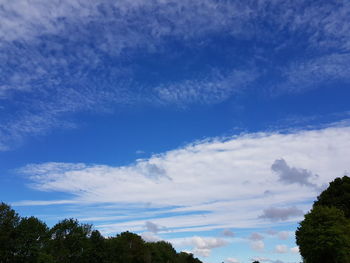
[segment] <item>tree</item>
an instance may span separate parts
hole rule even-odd
[[[344,212],[335,207],[319,206],[315,206],[309,213],[305,215],[305,219],[300,224],[296,232],[296,240],[300,250],[300,253],[307,263],[317,263],[321,262],[334,263],[350,263],[350,221],[344,216]]]
[[[8,205],[4,203],[0,203],[0,263],[14,262],[16,251],[16,229],[19,223],[20,218],[16,212]]]
[[[145,243],[139,235],[127,231],[120,234],[113,238],[109,238],[107,241],[109,253],[108,251],[110,263],[111,262],[135,263],[144,263],[147,256],[147,252],[148,252],[146,248]]]
[[[97,262],[106,263],[203,263],[198,259],[193,257],[193,254],[183,252],[177,253],[170,243],[163,241],[152,243],[145,242],[139,235],[129,232],[124,232],[112,238],[104,238],[98,230],[91,231],[92,226],[88,224],[80,224],[76,219],[64,219],[49,229],[45,223],[34,217],[27,217],[21,218],[8,204],[0,203],[0,263],[93,263]]]
[[[314,206],[332,206],[336,207],[344,212],[345,216],[350,219],[350,177],[346,176],[345,176],[341,178],[337,178],[332,182],[331,182],[328,188],[321,193],[317,200],[314,204]]]
[[[64,219],[55,225],[50,231],[50,252],[53,257],[55,262],[64,263],[72,263],[70,262],[78,263],[87,261],[86,257],[86,253],[84,253],[88,247],[88,238],[91,233],[91,225],[85,224],[79,224],[78,220],[72,219]]]
[[[194,258],[193,254],[192,253],[180,252],[177,257],[177,262],[180,263],[202,263],[198,258]]]
[[[320,194],[315,202],[311,211],[306,215],[304,220],[300,224],[296,233],[297,244],[299,245],[300,252],[304,259],[308,263],[320,262],[335,263],[345,263],[350,262],[350,178],[347,176],[337,179],[330,183],[329,187]]]
[[[37,263],[42,256],[43,258],[44,249],[46,246],[48,239],[48,228],[45,223],[34,217],[30,217],[28,218],[22,218],[19,223],[16,229],[17,234],[16,247],[16,261],[26,263]]]
[[[105,262],[106,254],[106,246],[104,237],[102,236],[98,230],[93,230],[89,238],[89,243],[87,253],[88,262],[94,263],[97,262]]]
[[[175,250],[170,243],[163,241],[158,241],[160,242],[155,242],[147,243],[147,246],[150,251],[150,257],[149,262],[156,263],[174,263],[176,260],[176,252]]]

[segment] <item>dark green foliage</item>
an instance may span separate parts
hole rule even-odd
[[[45,223],[34,217],[30,217],[28,218],[22,218],[19,223],[16,230],[17,234],[17,238],[16,243],[17,244],[16,251],[16,256],[17,262],[30,263],[38,262],[39,258],[43,257],[41,250],[47,245],[48,239],[48,228]]]
[[[147,255],[145,247],[146,249],[145,243],[140,236],[133,233],[128,232],[124,232],[113,238],[109,238],[107,241],[110,258],[109,256],[109,262],[139,263],[144,262]]]
[[[334,263],[350,263],[350,178],[346,176],[335,179],[326,190],[322,192],[313,206],[313,209],[306,215],[304,220],[300,224],[296,232],[296,239],[299,246],[300,252],[305,262],[310,263],[317,263],[321,262]]]
[[[17,213],[9,206],[4,203],[0,203],[0,263],[14,262],[15,260],[16,244],[16,240],[17,236],[16,229],[19,223],[20,219]]]
[[[324,206],[332,206],[336,207],[344,212],[345,216],[350,219],[350,177],[346,176],[342,177],[344,178],[337,178],[332,182],[330,184],[328,188],[320,194],[317,201],[314,203],[314,207],[319,205]]]
[[[178,257],[177,262],[180,263],[200,263],[202,262],[198,259],[193,257],[193,254],[189,254],[184,252],[180,252],[178,255]]]
[[[91,225],[83,224],[79,224],[77,220],[71,219],[65,219],[56,224],[49,232],[50,236],[49,248],[50,252],[54,259],[54,262],[64,263],[75,262],[75,263],[86,262],[86,255],[85,251],[88,250],[88,244],[89,236],[91,233]]]
[[[343,212],[335,207],[315,206],[309,213],[305,215],[305,219],[301,222],[299,227],[296,232],[297,243],[299,246],[301,255],[305,258],[308,263],[317,263],[321,262],[334,263],[350,263],[350,221],[345,217]]]
[[[176,252],[175,250],[170,243],[163,241],[158,241],[160,242],[152,243],[147,243],[149,252],[150,250],[149,260],[147,260],[147,262],[158,263],[175,263],[176,261]]]
[[[105,262],[107,254],[106,253],[106,243],[104,238],[97,229],[91,232],[91,233],[88,244],[88,248],[86,252],[87,254],[87,258],[88,258],[87,262],[91,263],[100,262]]]
[[[124,232],[114,237],[105,238],[96,230],[92,231],[92,226],[87,224],[80,224],[76,219],[65,219],[59,222],[50,229],[41,221],[34,217],[24,218],[20,218],[14,210],[8,205],[0,203],[0,263],[202,263],[199,259],[192,257],[194,255],[182,252],[178,254],[170,243],[162,241],[154,243],[145,242],[139,235],[128,232]]]

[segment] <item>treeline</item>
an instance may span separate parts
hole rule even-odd
[[[0,263],[112,263],[201,263],[200,260],[185,252],[177,253],[170,243],[164,241],[154,242],[145,242],[139,235],[129,232],[124,232],[114,237],[104,238],[98,230],[93,230],[91,224],[82,224],[74,219],[66,219],[59,222],[51,228],[50,228],[42,221],[35,217],[21,217],[8,205],[4,203],[0,203]]]

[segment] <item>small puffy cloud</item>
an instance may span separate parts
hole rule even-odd
[[[250,235],[249,239],[254,241],[263,240],[264,238],[265,237],[260,234],[256,232],[255,232]]]
[[[276,230],[270,229],[266,231],[267,234],[273,236],[277,234],[278,232]]]
[[[224,239],[212,237],[203,237],[195,236],[190,239],[188,239],[183,242],[184,244],[193,246],[193,253],[201,256],[206,257],[210,256],[211,250],[215,248],[222,247],[228,245],[228,242]]]
[[[287,220],[292,217],[300,216],[304,214],[303,211],[295,207],[283,208],[278,208],[273,207],[263,210],[263,214],[259,216],[259,218],[268,219],[272,221],[283,221]]]
[[[263,257],[254,257],[250,259],[252,260],[250,261],[268,262],[271,260],[269,258]]]
[[[234,258],[227,258],[225,261],[228,263],[240,263],[240,261],[238,259]]]
[[[236,234],[232,231],[228,229],[226,229],[222,231],[222,235],[226,237],[234,237],[235,235]]]
[[[295,247],[290,248],[290,251],[293,253],[298,254],[299,252],[299,247],[297,246]]]
[[[250,243],[252,244],[250,244],[252,249],[256,251],[260,251],[264,250],[265,247],[265,243],[263,241],[259,240],[260,241],[254,241]]]
[[[266,262],[269,263],[286,263],[280,260],[273,260],[269,258],[263,257],[255,257],[250,260],[252,261]]]
[[[145,226],[148,231],[154,233],[158,233],[161,229],[161,227],[154,223],[149,221],[146,221]]]
[[[171,178],[166,175],[166,170],[162,167],[156,164],[147,162],[139,161],[137,168],[141,174],[152,179],[157,180],[161,178],[165,178],[171,180]]]
[[[229,243],[224,239],[212,237],[202,237],[196,236],[191,239],[191,243],[197,248],[202,249],[211,249],[219,247],[225,246]]]
[[[288,251],[288,247],[285,245],[277,245],[276,244],[275,249],[274,251],[277,253],[287,253]]]
[[[312,187],[317,187],[317,185],[310,182],[309,180],[318,177],[317,175],[314,175],[309,171],[305,169],[300,169],[293,167],[288,166],[288,165],[284,159],[277,159],[279,160],[275,160],[270,169],[279,175],[279,181],[286,184],[293,184],[295,183],[301,185]]]
[[[282,240],[286,240],[290,237],[290,233],[287,231],[280,231],[280,233],[279,231],[277,235],[278,237],[278,238]]]
[[[203,257],[209,257],[211,253],[211,249],[203,249],[197,248],[193,250],[194,254],[196,254]]]
[[[290,236],[291,233],[288,231],[281,231],[279,232],[275,230],[271,229],[269,230],[267,230],[266,233],[271,236],[276,236],[278,239],[283,240],[287,240]]]
[[[145,232],[141,234],[142,239],[146,241],[147,242],[156,242],[162,240],[162,238],[161,238],[154,233],[152,232]]]

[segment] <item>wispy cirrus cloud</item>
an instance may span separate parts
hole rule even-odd
[[[28,1],[14,0],[1,3],[0,11],[0,100],[2,104],[0,134],[0,150],[9,150],[26,137],[47,133],[54,128],[74,126],[70,118],[77,112],[113,111],[116,107],[133,106],[137,104],[184,107],[195,103],[206,104],[220,103],[246,90],[257,82],[263,87],[275,87],[271,94],[298,93],[336,82],[349,83],[349,23],[347,18],[350,11],[349,2],[331,1],[310,5],[306,0],[290,1],[261,1],[257,4],[253,1],[176,1],[172,0],[158,1],[112,1],[108,0],[88,1]],[[152,61],[163,61],[155,66],[140,66],[140,59],[145,56]],[[209,50],[212,59],[198,59],[198,53],[207,54]],[[272,83],[264,83],[264,79],[273,79]],[[172,77],[168,79],[161,78],[164,74]],[[250,40],[254,45],[245,47]],[[284,56],[292,51],[293,56]],[[225,39],[215,39],[223,35]],[[276,75],[279,79],[269,78]]]
[[[282,75],[285,79],[285,80],[273,89],[277,92],[280,93],[286,92],[291,93],[305,92],[307,90],[317,89],[317,88],[326,86],[336,81],[344,82],[348,84],[350,81],[349,72],[350,74],[350,53],[336,53],[334,54],[326,55],[310,59],[304,59],[301,61],[295,61],[285,69]]]
[[[212,76],[207,76],[202,79],[190,80],[185,80],[184,82],[168,84],[163,84],[155,89],[162,103],[171,104],[186,105],[194,103],[213,104],[221,102],[235,94],[244,92],[244,89],[257,78],[258,74],[255,70],[236,70],[224,76],[222,74],[213,72]]]

